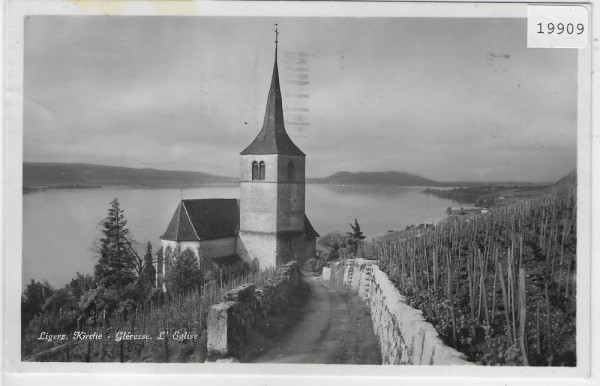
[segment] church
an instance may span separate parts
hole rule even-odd
[[[274,65],[262,128],[254,140],[241,152],[240,199],[183,199],[178,205],[166,230],[160,237],[162,246],[157,255],[157,279],[162,278],[167,271],[172,259],[188,248],[196,255],[203,270],[208,271],[217,267],[242,261],[263,268],[277,267],[290,261],[303,262],[316,256],[316,239],[319,235],[312,226],[305,213],[305,155],[292,141],[285,129],[277,60],[277,44],[276,40]]]

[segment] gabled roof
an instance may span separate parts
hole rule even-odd
[[[237,236],[239,228],[239,207],[237,199],[187,199],[180,202],[166,230],[159,239],[175,241],[196,241]]]
[[[240,216],[239,209],[239,204],[237,199],[187,199],[180,202],[165,232],[159,238],[163,240],[178,241],[198,241],[238,236]],[[304,231],[306,238],[311,239],[320,237],[311,224],[306,215],[304,217]]]
[[[262,129],[252,143],[244,150],[240,153],[241,155],[252,154],[279,154],[305,156],[305,154],[295,145],[286,132],[284,125],[284,120],[277,62],[277,49],[275,55],[275,60],[271,82]]]
[[[320,236],[313,227],[305,214],[305,237],[309,239],[314,239]]]

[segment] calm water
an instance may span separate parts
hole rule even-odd
[[[128,225],[137,241],[151,241],[156,249],[159,244],[159,237],[165,230],[180,199],[180,189],[156,189],[106,188],[101,189],[48,190],[26,194],[23,201],[23,287],[33,278],[39,281],[44,280],[55,286],[64,286],[77,272],[91,273],[96,260],[91,248],[94,242],[100,235],[100,221],[106,216],[110,201],[117,196],[128,221]],[[414,187],[365,187],[306,185],[306,212],[315,229],[322,235],[335,230],[350,231],[348,223],[357,218],[365,235],[371,237],[383,234],[390,230],[404,229],[407,225],[438,221],[444,218],[446,208],[452,205],[451,201],[425,195],[419,192],[424,188]],[[240,188],[236,185],[223,187],[204,187],[183,190],[183,198],[238,198]]]

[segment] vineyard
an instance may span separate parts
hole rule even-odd
[[[466,218],[453,218],[421,234],[394,241],[365,243],[356,253],[360,257],[379,259],[381,267],[404,295],[411,306],[421,309],[425,318],[435,326],[445,343],[466,354],[471,361],[489,365],[576,366],[576,277],[577,211],[576,190],[572,188],[492,210],[488,213]]]
[[[97,333],[102,334],[103,339],[77,341],[64,344],[57,342],[36,342],[24,349],[36,353],[23,360],[34,361],[53,361],[124,362],[129,361],[140,362],[204,362],[206,355],[206,319],[210,306],[223,301],[225,294],[234,288],[247,283],[262,284],[274,276],[275,271],[271,269],[263,271],[253,271],[240,275],[230,274],[225,280],[222,274],[220,279],[212,280],[204,284],[200,290],[177,296],[173,296],[158,304],[150,304],[145,307],[141,305],[129,314],[118,314],[106,319],[100,318],[97,323],[86,325],[82,332],[89,334]],[[129,339],[135,336],[140,337],[145,335],[152,339]],[[119,332],[122,339],[116,339]]]

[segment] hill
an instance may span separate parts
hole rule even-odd
[[[415,175],[407,173],[394,171],[380,172],[349,172],[343,171],[324,178],[319,178],[307,179],[307,182],[326,184],[347,185],[377,185],[400,186],[435,186],[446,185],[446,183],[442,183],[431,180]]]
[[[394,171],[378,172],[352,172],[342,171],[324,178],[307,178],[305,182],[320,184],[349,185],[364,185],[387,186],[417,186],[440,187],[486,187],[515,186],[526,187],[547,186],[549,183],[514,181],[499,181],[493,182],[471,181],[438,181],[432,180],[416,175],[403,172]]]
[[[107,186],[140,186],[155,187],[188,186],[222,183],[234,183],[236,179],[197,172],[160,170],[147,168],[133,168],[86,164],[54,163],[36,163],[24,162],[23,167],[23,190],[46,188],[89,188]]]
[[[577,186],[577,172],[575,168],[573,171],[572,171],[567,175],[558,180],[555,185],[558,186]]]

